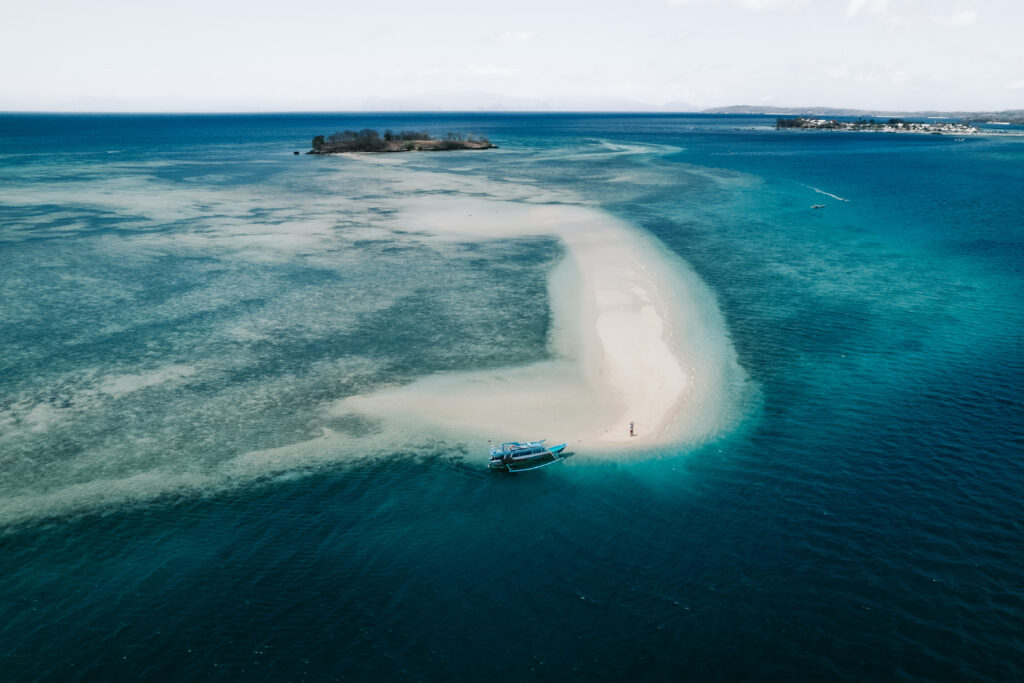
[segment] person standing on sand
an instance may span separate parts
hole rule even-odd
[[[632,438],[635,434],[634,433],[634,423],[635,422],[631,421],[629,427],[629,434]]]

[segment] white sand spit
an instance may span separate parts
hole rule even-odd
[[[547,437],[554,443],[565,441],[594,450],[616,451],[701,441],[721,427],[727,386],[742,383],[742,376],[712,296],[681,260],[669,254],[656,240],[599,210],[575,205],[538,204],[445,196],[403,201],[402,226],[441,238],[480,239],[530,235],[555,235],[566,245],[566,259],[551,273],[549,287],[553,318],[550,346],[557,359],[518,368],[450,373],[429,377],[405,386],[345,399],[330,407],[331,414],[365,413],[412,430],[423,429],[480,441]],[[635,437],[629,434],[630,423],[635,423]]]

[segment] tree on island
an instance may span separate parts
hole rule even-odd
[[[806,126],[808,122],[808,119],[801,117],[796,117],[794,118],[778,118],[776,124],[776,128],[801,128]]]
[[[313,138],[311,154],[323,154],[345,152],[388,152],[422,150],[486,149],[494,147],[486,136],[465,136],[461,133],[448,132],[444,139],[435,139],[426,131],[401,131],[397,133],[387,129],[382,137],[375,129],[363,129],[359,131],[346,130],[325,136],[319,135]]]
[[[339,151],[382,151],[385,146],[384,141],[376,130],[370,129],[364,129],[358,132],[347,130],[329,135],[326,139],[326,145]]]

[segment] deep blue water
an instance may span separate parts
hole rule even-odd
[[[1017,680],[1024,678],[1024,417],[1020,388],[1024,379],[1024,138],[911,136],[773,131],[770,118],[660,115],[260,115],[256,116],[0,116],[0,551],[0,677],[5,680],[214,679],[444,679]],[[351,178],[336,183],[320,159],[295,155],[315,134],[362,127],[486,133],[501,148],[491,153],[423,155],[407,163],[418,169],[497,181],[509,178],[574,194],[651,233],[689,262],[715,293],[737,352],[761,398],[737,429],[698,449],[615,464],[588,461],[585,453],[529,477],[493,476],[472,444],[440,444],[211,483],[209,474],[232,456],[315,439],[324,402],[439,371],[519,364],[545,357],[545,274],[562,253],[556,240],[533,238],[429,247],[367,235],[347,241],[282,242],[270,251],[237,231],[247,224],[298,226],[329,219],[331,234],[360,229],[368,214],[316,203],[327,196],[371,201],[394,190]],[[374,425],[338,424],[333,429],[372,433]],[[118,495],[104,496],[107,481],[129,482]],[[523,334],[495,341],[510,320]],[[512,256],[516,278],[494,276]]]

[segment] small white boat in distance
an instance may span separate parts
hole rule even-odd
[[[502,470],[512,473],[527,471],[541,468],[559,461],[567,457],[563,452],[568,444],[564,443],[556,446],[548,447],[544,445],[545,440],[526,442],[506,442],[498,446],[491,446],[489,468],[497,470]]]

